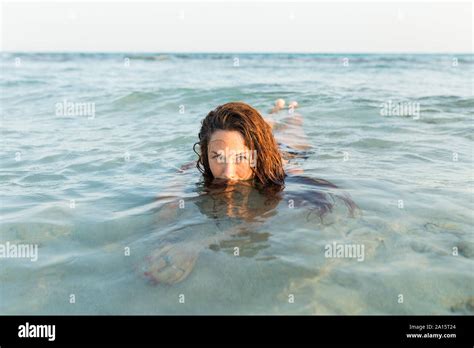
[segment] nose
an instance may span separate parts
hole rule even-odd
[[[222,178],[230,180],[236,180],[237,178],[235,168],[235,163],[234,165],[233,161],[227,161],[229,162],[225,163],[225,167],[224,170],[222,174]]]

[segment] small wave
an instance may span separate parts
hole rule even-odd
[[[123,105],[131,104],[149,101],[154,100],[160,97],[157,93],[149,92],[135,91],[128,94],[118,98],[113,101],[114,104]]]
[[[432,117],[426,117],[426,115],[423,115],[423,112],[421,112],[421,117],[416,121],[428,124],[448,124],[458,122],[464,122],[468,119],[465,117],[448,117],[444,116]]]
[[[404,154],[403,157],[407,159],[412,159],[419,160],[423,162],[428,162],[432,163],[435,162],[431,159],[424,156],[412,153],[407,153],[409,154]]]
[[[67,180],[67,177],[63,175],[54,174],[40,173],[32,173],[25,176],[20,179],[20,182],[25,183],[36,183],[41,182],[56,181],[63,181]]]
[[[470,109],[474,109],[474,98],[470,97],[465,97],[449,95],[435,95],[433,96],[427,96],[416,99],[415,101],[419,103],[421,107],[436,106],[440,107],[443,110],[449,110],[449,108]]]
[[[156,55],[152,54],[148,55],[129,55],[126,57],[134,60],[153,61],[162,61],[169,60],[170,58],[170,56],[165,54]]]
[[[2,81],[0,85],[3,87],[26,87],[30,86],[47,85],[48,81],[44,80],[32,79],[23,79],[21,80],[2,80]]]
[[[469,140],[474,140],[474,133],[471,127],[467,127],[469,128],[465,128],[458,131],[452,132],[453,137],[454,136],[458,136],[463,137]]]
[[[396,141],[392,141],[378,138],[366,138],[350,143],[349,145],[357,147],[366,148],[388,148],[399,145],[400,143]]]

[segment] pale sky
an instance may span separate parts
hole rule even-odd
[[[442,2],[362,2],[354,1],[346,2],[234,1],[192,1],[188,2],[112,1],[91,2],[87,1],[1,1],[1,51],[40,51],[129,52],[345,52],[368,52],[421,53],[426,52],[471,53],[473,36],[473,6],[471,1],[457,2],[450,1]]]

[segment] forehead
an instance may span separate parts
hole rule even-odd
[[[241,133],[237,131],[233,131],[217,130],[212,135],[209,142],[209,150],[225,148],[226,147],[233,149],[246,149],[245,141]]]

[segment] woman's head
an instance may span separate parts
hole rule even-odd
[[[199,142],[195,144],[200,146],[199,156],[197,167],[203,174],[206,179],[221,179],[234,181],[247,180],[252,180],[261,185],[274,185],[283,186],[285,174],[280,153],[270,127],[265,121],[258,111],[249,105],[242,102],[231,102],[219,106],[215,109],[209,112],[202,122],[201,129],[199,133]]]

